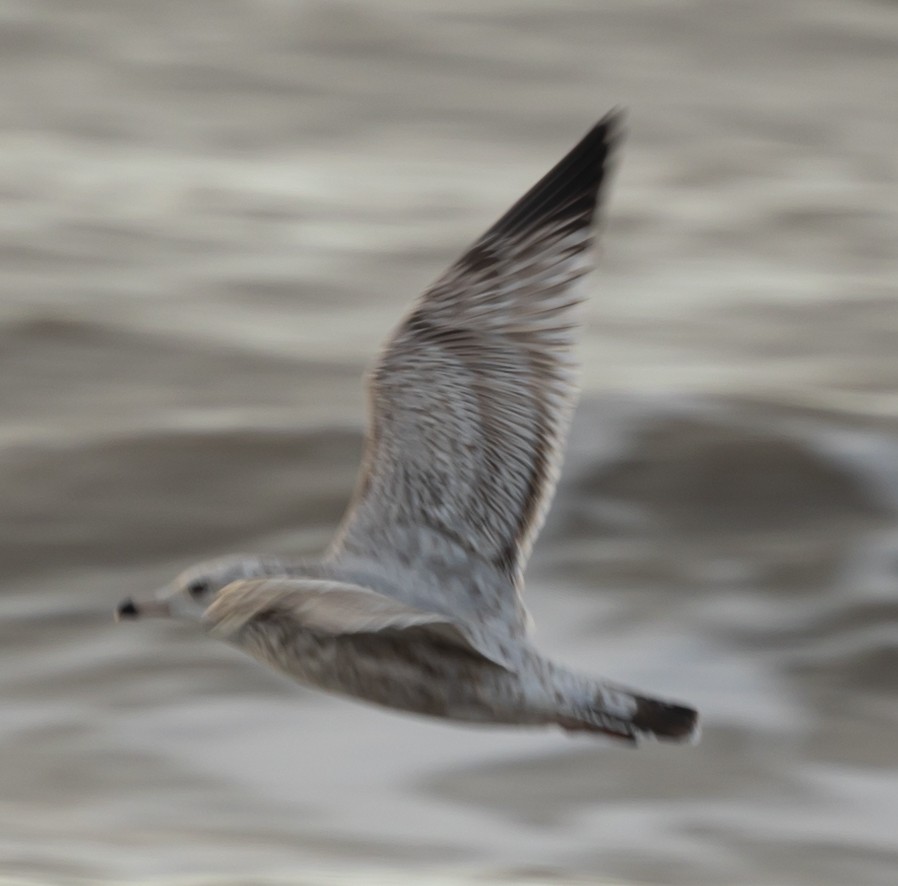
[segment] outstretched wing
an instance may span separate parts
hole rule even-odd
[[[221,590],[203,615],[203,620],[213,635],[226,639],[234,637],[250,624],[258,622],[289,637],[299,631],[309,631],[332,637],[369,634],[388,634],[424,638],[451,646],[508,670],[509,664],[501,650],[488,636],[480,637],[476,628],[441,614],[420,610],[366,588],[343,582],[312,579],[275,578],[234,582]]]
[[[577,392],[572,354],[576,322],[572,310],[582,298],[575,284],[589,270],[594,218],[622,117],[615,111],[604,118],[422,296],[388,342],[370,378],[371,416],[365,457],[356,494],[330,553],[334,562],[396,562],[403,570],[438,577],[439,594],[459,597],[440,601],[453,612],[488,605],[500,619],[523,629],[524,613],[516,592],[532,543],[542,524],[559,472],[562,450]],[[494,600],[484,600],[483,581],[475,599],[465,599],[464,581],[447,591],[446,572],[477,572],[489,571]]]

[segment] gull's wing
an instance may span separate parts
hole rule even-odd
[[[221,590],[203,615],[203,620],[212,634],[223,639],[235,638],[248,624],[263,624],[277,635],[286,637],[303,630],[333,637],[367,634],[396,635],[409,639],[420,638],[450,646],[504,668],[509,667],[500,649],[486,637],[481,638],[476,626],[467,625],[441,614],[423,611],[366,588],[344,582],[310,579],[275,578],[234,582]]]
[[[331,550],[331,561],[357,568],[366,561],[403,575],[410,572],[433,579],[430,603],[460,615],[488,609],[516,632],[523,629],[524,612],[516,591],[534,539],[540,529],[557,481],[570,416],[577,395],[572,350],[576,321],[572,310],[582,297],[575,284],[589,270],[594,218],[620,129],[621,113],[608,114],[546,175],[425,292],[388,342],[370,377],[371,413],[366,452],[356,494]],[[464,581],[446,581],[469,573],[485,576],[475,594]]]

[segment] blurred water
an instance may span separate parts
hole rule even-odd
[[[898,18],[894,4],[842,0],[734,3],[380,0],[376,2],[21,0],[0,6],[3,148],[0,154],[0,570],[0,874],[36,882],[99,881],[322,882],[322,872],[379,883],[397,876],[583,878],[671,884],[891,884],[896,881],[898,616],[898,314],[895,307],[898,119],[894,113]],[[362,441],[362,369],[410,299],[613,104],[630,107],[630,136],[613,193],[583,346],[585,392],[558,501],[533,559],[527,594],[544,648],[575,665],[700,705],[705,737],[698,749],[650,748],[633,753],[553,734],[450,728],[304,692],[180,626],[111,624],[116,600],[157,585],[195,559],[234,549],[305,553],[324,545],[351,488]]]

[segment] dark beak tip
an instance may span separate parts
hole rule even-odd
[[[139,611],[137,607],[131,598],[127,598],[118,605],[115,614],[116,621],[127,619],[133,619],[138,617]]]

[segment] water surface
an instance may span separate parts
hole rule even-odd
[[[327,882],[325,874],[358,880],[523,876],[703,886],[893,884],[898,866],[898,706],[898,418],[895,85],[898,21],[894,4],[843,0],[739,3],[581,2],[162,2],[44,1],[2,7],[0,203],[0,873],[29,882]],[[359,375],[410,299],[614,104],[630,107],[630,135],[613,194],[582,347],[585,393],[557,503],[533,558],[527,594],[544,648],[574,665],[699,705],[705,734],[698,749],[650,747],[635,753],[553,733],[466,729],[418,720],[303,691],[180,625],[110,623],[116,601],[154,587],[194,560],[232,550],[313,553],[325,544],[353,487],[365,404]]]

